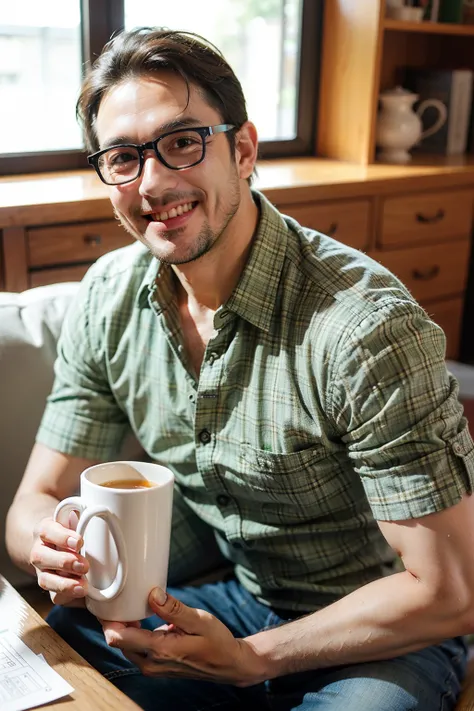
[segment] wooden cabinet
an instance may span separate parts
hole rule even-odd
[[[319,231],[353,247],[364,250],[369,247],[372,205],[370,199],[362,200],[342,200],[318,203],[318,202],[285,206],[278,206],[282,211],[295,219],[302,225]]]
[[[449,165],[407,166],[358,166],[314,159],[295,159],[259,164],[258,188],[283,212],[304,225],[333,236],[341,242],[365,251],[396,274],[444,330],[447,337],[449,358],[455,358],[459,354],[460,337],[470,257],[474,188],[474,163],[454,167]],[[114,219],[107,193],[91,172],[78,172],[56,177],[57,189],[52,191],[50,176],[10,180],[0,179],[0,272],[3,276],[3,289],[14,292],[59,281],[80,280],[94,260],[108,251],[130,244],[133,240]],[[38,204],[38,195],[48,191],[62,195],[58,202]]]
[[[76,281],[81,281],[91,265],[89,263],[67,266],[59,266],[48,269],[34,270],[30,271],[28,277],[28,286],[32,288],[54,283]]]
[[[27,229],[26,236],[29,268],[34,269],[40,269],[44,267],[81,262],[91,263],[100,256],[110,251],[130,243],[133,239],[129,237],[114,219],[105,221],[92,221],[76,224],[66,224],[44,227]]]
[[[4,288],[9,291],[18,291],[57,282],[80,280],[94,261],[105,253],[131,243],[132,239],[115,220],[93,220],[75,223],[61,223],[53,225],[4,228],[3,233],[3,249],[6,268]]]
[[[441,298],[445,298],[464,293],[466,286],[470,248],[470,241],[466,239],[461,241],[450,241],[446,243],[387,252],[379,251],[372,254],[400,279],[408,288],[416,300],[422,303]]]
[[[421,193],[385,198],[383,202],[380,228],[377,239],[379,245],[383,248],[387,248],[418,243],[431,243],[437,240],[448,240],[459,237],[469,237],[471,231],[474,190],[458,190]]]

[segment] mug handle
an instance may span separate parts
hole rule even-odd
[[[424,131],[421,135],[419,139],[420,140],[432,135],[442,128],[447,119],[447,109],[445,104],[441,101],[437,99],[428,99],[421,102],[416,111],[420,119],[425,110],[430,107],[433,107],[437,109],[439,114],[438,118],[433,125]]]
[[[89,583],[88,587],[87,596],[94,600],[102,602],[111,600],[118,596],[124,587],[128,572],[128,565],[125,541],[120,527],[116,518],[106,506],[99,506],[86,507],[84,503],[80,497],[69,497],[58,504],[53,515],[54,520],[57,521],[60,513],[65,509],[70,513],[72,511],[80,511],[80,517],[76,531],[82,538],[88,525],[94,516],[98,516],[104,519],[109,527],[117,549],[118,555],[118,560],[116,573],[113,581],[107,588],[101,589],[95,587]]]

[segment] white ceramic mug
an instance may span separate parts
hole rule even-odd
[[[80,487],[80,496],[70,497],[59,503],[54,513],[54,519],[66,525],[71,511],[79,512],[77,531],[84,539],[83,553],[89,561],[87,607],[98,618],[119,621],[129,621],[140,620],[152,614],[147,601],[150,591],[156,586],[166,588],[169,556],[174,476],[170,470],[163,466],[151,463],[122,461],[101,464],[90,467],[81,474]],[[154,485],[145,488],[110,488],[103,485],[106,481],[131,480],[146,480]]]

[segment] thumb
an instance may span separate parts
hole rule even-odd
[[[149,598],[149,603],[153,610],[164,622],[173,624],[188,634],[201,634],[205,623],[203,616],[203,611],[189,607],[179,600],[171,595],[166,593],[161,588],[157,587],[151,591]]]

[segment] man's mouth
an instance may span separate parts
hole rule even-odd
[[[198,201],[192,202],[182,203],[167,210],[163,210],[159,212],[149,213],[144,215],[144,218],[151,222],[161,222],[161,223],[169,221],[186,214],[192,211],[198,205]]]

